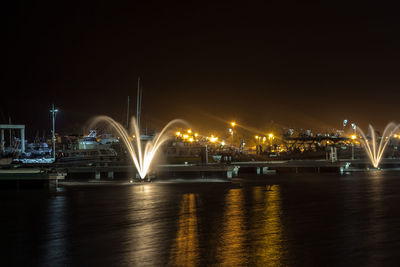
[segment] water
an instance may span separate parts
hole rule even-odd
[[[23,266],[57,266],[61,265],[84,266],[119,266],[123,265],[138,266],[289,266],[394,266],[398,264],[397,255],[400,250],[400,213],[399,204],[400,173],[376,171],[342,176],[334,174],[319,175],[309,174],[262,177],[246,177],[235,179],[234,183],[208,183],[186,182],[156,183],[127,186],[97,185],[85,186],[71,186],[54,193],[39,191],[1,192],[0,199],[1,216],[2,266],[18,265]],[[272,191],[265,190],[265,184],[273,184]]]

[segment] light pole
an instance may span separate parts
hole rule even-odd
[[[231,135],[232,139],[231,137],[231,147],[233,147],[233,129],[231,128],[230,127],[229,131]]]
[[[273,133],[271,133],[268,135],[268,139],[270,140],[270,148],[272,152],[272,148],[274,136]]]
[[[53,160],[55,160],[55,140],[56,142],[55,135],[55,120],[56,114],[58,111],[59,110],[54,108],[54,104],[52,104],[52,110],[51,108],[50,113],[52,113],[52,147],[53,145],[52,154]]]
[[[354,140],[355,140],[357,136],[356,135],[352,135],[351,137],[352,141],[352,160],[354,160]]]
[[[236,124],[235,122],[232,122],[230,123],[232,127],[233,128],[229,129],[229,130],[232,136],[231,146],[233,147],[234,141],[234,128]]]

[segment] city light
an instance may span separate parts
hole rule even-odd
[[[192,132],[192,130],[190,129],[187,131],[190,135]]]
[[[212,134],[210,138],[209,137],[210,142],[215,143],[218,139],[218,137],[214,137]]]
[[[237,122],[231,122],[231,126],[234,127],[235,127],[236,123]]]
[[[181,134],[178,130],[176,133],[177,136],[180,136]]]
[[[351,138],[353,140],[354,140],[358,137],[356,135],[352,135]]]

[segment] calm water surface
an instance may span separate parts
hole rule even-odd
[[[2,265],[39,266],[127,266],[294,266],[398,266],[400,247],[400,174],[380,171],[347,175],[323,175],[307,174],[236,178],[233,183],[201,182],[175,182],[120,186],[97,185],[65,187],[54,193],[39,191],[1,192],[1,215]],[[264,189],[267,184],[273,184],[272,191]]]

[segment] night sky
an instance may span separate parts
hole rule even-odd
[[[364,127],[369,123],[381,128],[389,121],[400,122],[400,20],[396,6],[371,5],[366,2],[350,5],[348,1],[320,1],[324,4],[305,4],[301,2],[275,1],[271,4],[242,1],[238,4],[228,3],[218,4],[199,1],[179,3],[172,2],[132,1],[129,6],[115,1],[99,2],[75,1],[40,3],[10,1],[2,7],[2,15],[6,18],[5,45],[6,70],[1,92],[0,119],[3,124],[11,116],[13,123],[25,123],[30,132],[50,128],[50,115],[48,111],[53,101],[61,111],[57,118],[58,131],[68,133],[77,132],[91,116],[105,114],[125,122],[127,95],[131,96],[133,114],[138,75],[143,79],[143,124],[155,129],[173,118],[186,118],[196,129],[227,128],[226,122],[233,121],[265,131],[273,123],[285,127],[320,129],[336,127],[340,128],[344,117]]]

